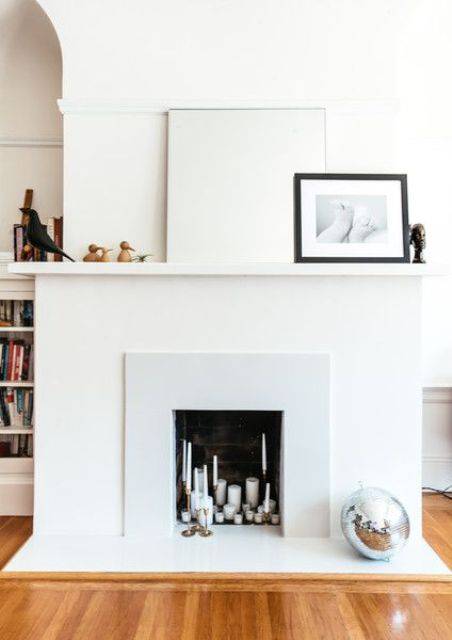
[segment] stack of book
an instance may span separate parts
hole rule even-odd
[[[0,426],[4,428],[7,427],[24,428],[32,426],[33,412],[33,390],[21,388],[8,388],[0,388]]]
[[[14,261],[34,261],[38,262],[47,261],[62,261],[62,256],[49,253],[36,249],[28,253],[24,252],[24,248],[27,243],[26,231],[26,227],[20,224],[14,224]],[[52,217],[48,219],[46,229],[48,234],[58,247],[62,247],[63,237],[63,218]]]
[[[29,300],[0,300],[0,331],[2,326],[12,327],[10,326],[19,327],[29,327],[33,326],[33,301]]]
[[[8,457],[12,456],[23,457],[33,457],[33,436],[24,434],[16,435],[0,435],[0,457]]]
[[[21,339],[16,339],[10,340],[7,338],[0,338],[0,380],[7,381],[31,381],[33,378],[33,346]]]

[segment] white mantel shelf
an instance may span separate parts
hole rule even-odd
[[[82,262],[72,263],[24,263],[11,263],[8,268],[9,273],[24,276],[176,276],[393,276],[433,276],[446,275],[448,270],[445,266],[432,264],[382,263],[306,263],[299,264],[287,263],[200,264],[155,263],[86,263]]]

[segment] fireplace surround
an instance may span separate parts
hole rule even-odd
[[[228,483],[232,481],[241,486],[244,496],[246,476],[259,474],[259,437],[264,427],[268,438],[269,470],[274,492],[279,502],[283,536],[329,537],[330,502],[329,474],[330,462],[329,439],[329,355],[323,354],[269,353],[131,353],[126,355],[126,438],[125,461],[125,534],[172,535],[177,532],[177,507],[181,507],[179,442],[181,437],[192,438],[194,466],[210,463],[213,451],[218,451],[220,470],[226,471]],[[226,437],[226,442],[217,436],[218,431]],[[250,443],[247,460],[246,442]],[[227,468],[221,469],[222,459]]]

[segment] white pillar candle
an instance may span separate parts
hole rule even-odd
[[[217,486],[215,494],[216,504],[219,506],[223,506],[226,502],[226,495],[227,483],[225,479],[218,479],[217,482]]]
[[[218,524],[223,524],[224,522],[224,513],[222,512],[216,512],[215,515],[215,522]]]
[[[276,500],[270,498],[269,503],[269,511],[271,514],[275,513],[276,509]]]
[[[265,433],[262,433],[262,471],[265,473],[267,470],[267,458],[266,441],[266,437]]]
[[[258,478],[251,477],[246,479],[246,503],[248,503],[252,509],[256,509],[258,505],[259,501],[259,482]]]
[[[254,518],[254,511],[250,510],[248,510],[245,515],[247,522],[253,522]]]
[[[205,500],[208,496],[208,480],[207,465],[204,465],[203,470],[203,496]]]
[[[270,483],[266,483],[265,496],[263,505],[265,513],[269,513],[270,509]]]
[[[218,459],[217,455],[214,455],[213,458],[213,486],[216,487],[218,483]]]
[[[186,470],[186,441],[184,438],[182,441],[182,482],[185,482],[186,480],[187,475]]]
[[[192,444],[190,441],[187,446],[187,450],[186,473],[186,491],[187,493],[191,492],[192,464]]]
[[[236,512],[236,506],[232,504],[226,503],[223,508],[223,512],[225,517],[225,520],[230,521],[232,521]]]
[[[236,511],[239,512],[241,509],[241,486],[236,484],[231,484],[233,485],[229,485],[227,494],[228,496],[228,504],[232,504],[236,507]]]
[[[234,524],[239,525],[241,525],[243,522],[243,514],[241,513],[236,513],[234,516]]]
[[[262,524],[263,519],[263,515],[260,513],[254,513],[254,523],[257,524]]]
[[[203,475],[203,470],[204,469],[195,467],[193,470],[192,475],[192,483],[194,487],[195,477],[197,474],[198,476],[199,487],[199,491],[200,495],[202,495]]]
[[[272,514],[271,517],[271,524],[276,525],[278,525],[280,521],[280,517],[279,514]]]

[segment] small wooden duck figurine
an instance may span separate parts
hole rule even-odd
[[[130,251],[135,251],[129,244],[127,241],[122,241],[120,244],[120,248],[121,250],[118,255],[117,261],[120,262],[132,262],[132,257],[130,253]]]
[[[88,248],[89,253],[84,256],[83,261],[86,262],[95,262],[99,261],[100,257],[99,258],[98,252],[100,248],[95,244],[90,244]]]
[[[112,249],[108,249],[103,247],[99,247],[99,249],[102,253],[102,254],[99,259],[100,262],[109,262],[110,260],[110,258],[108,254],[112,251]]]

